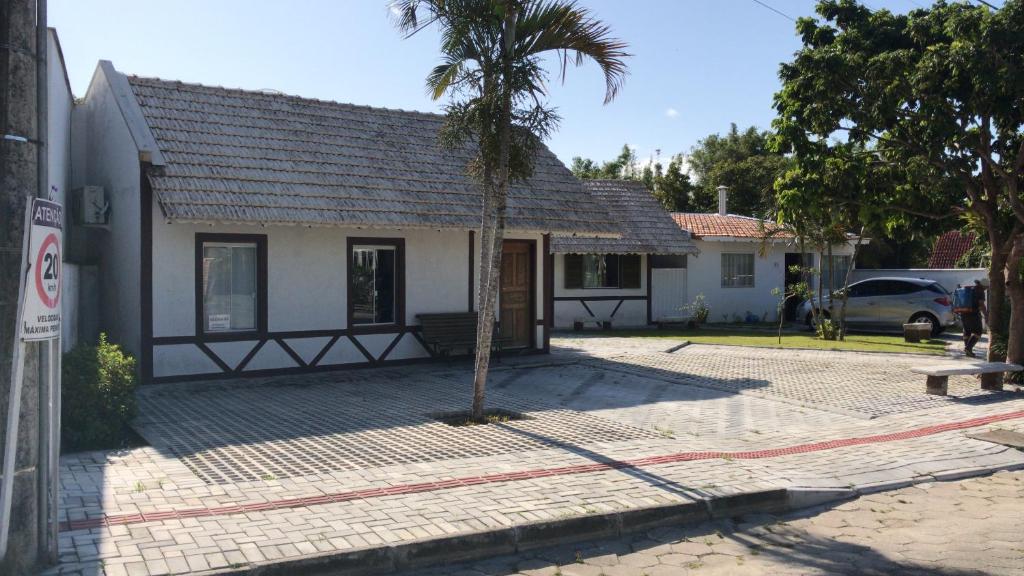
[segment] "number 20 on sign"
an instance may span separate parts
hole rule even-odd
[[[58,337],[60,333],[61,309],[60,303],[61,289],[62,237],[63,209],[60,204],[46,200],[34,199],[31,208],[31,223],[29,247],[29,270],[24,292],[24,299],[22,334],[23,340],[44,340]]]

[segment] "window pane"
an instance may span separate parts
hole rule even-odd
[[[656,269],[665,268],[687,268],[687,259],[686,255],[650,255],[651,263],[651,267]]]
[[[722,282],[722,287],[750,287],[754,286],[754,254],[722,254],[721,266]]]
[[[620,285],[620,259],[619,255],[605,255],[604,257],[606,274],[602,287],[609,288],[618,288]]]
[[[352,251],[351,278],[352,324],[387,324],[396,322],[395,306],[396,286],[396,250],[391,247],[377,247],[355,246]]]
[[[215,332],[252,330],[256,329],[256,313],[257,291],[256,264],[257,252],[255,244],[203,244],[203,288],[204,332]]]
[[[583,262],[583,288],[599,288],[604,286],[607,272],[605,259],[601,255],[590,254],[584,255]]]

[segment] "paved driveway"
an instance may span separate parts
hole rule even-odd
[[[1018,394],[981,392],[972,379],[952,379],[948,399],[924,395],[924,382],[906,371],[912,364],[932,359],[888,355],[787,351],[694,345],[669,354],[662,339],[561,340],[554,355],[506,361],[494,369],[488,389],[487,404],[520,413],[525,419],[481,427],[450,427],[436,416],[470,406],[471,374],[467,364],[417,366],[226,382],[152,386],[141,389],[138,428],[152,446],[121,452],[91,452],[62,458],[62,571],[93,574],[176,573],[340,553],[436,537],[469,534],[520,524],[703,500],[721,495],[792,486],[878,488],[898,483],[1024,464],[1024,454],[966,437],[963,431],[997,423],[1009,426],[1024,422],[1024,397]]]

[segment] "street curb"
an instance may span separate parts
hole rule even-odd
[[[290,559],[257,563],[251,565],[200,572],[207,575],[259,576],[337,574],[364,576],[504,555],[557,545],[611,538],[664,526],[676,526],[755,513],[775,513],[790,510],[789,490],[780,488],[711,497],[702,500],[558,519],[464,534],[306,556]]]
[[[264,576],[344,574],[348,576],[367,576],[500,556],[553,546],[613,538],[664,526],[694,525],[711,520],[751,515],[790,512],[852,499],[875,492],[897,489],[925,482],[946,481],[989,475],[1000,471],[1024,469],[1024,463],[963,469],[852,488],[830,487],[789,487],[715,496],[701,500],[557,519],[475,532],[336,552],[331,552],[196,573],[201,575]]]

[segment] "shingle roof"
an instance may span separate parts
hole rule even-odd
[[[148,174],[155,196],[166,218],[172,221],[232,222],[380,227],[479,228],[482,197],[479,187],[464,174],[473,149],[443,150],[436,137],[444,119],[441,115],[350,105],[263,92],[237,90],[130,76],[127,80],[166,163]],[[539,151],[533,179],[512,188],[509,199],[508,227],[520,231],[617,235],[612,220],[547,148]]]
[[[725,216],[715,213],[672,213],[671,215],[679,227],[690,232],[693,237],[698,239],[703,238],[726,237],[759,239],[765,237],[767,231],[771,231],[772,238],[789,239],[794,236],[770,222],[751,217],[730,214]]]
[[[936,241],[928,263],[928,268],[935,269],[946,269],[955,268],[959,258],[971,248],[975,240],[975,236],[972,232],[965,234],[959,231],[949,231],[940,236]]]
[[[687,232],[679,228],[657,200],[640,182],[617,180],[584,180],[584,186],[593,198],[608,211],[613,220],[621,226],[622,238],[589,238],[552,235],[551,253],[621,253],[678,254],[698,253],[697,249]]]

